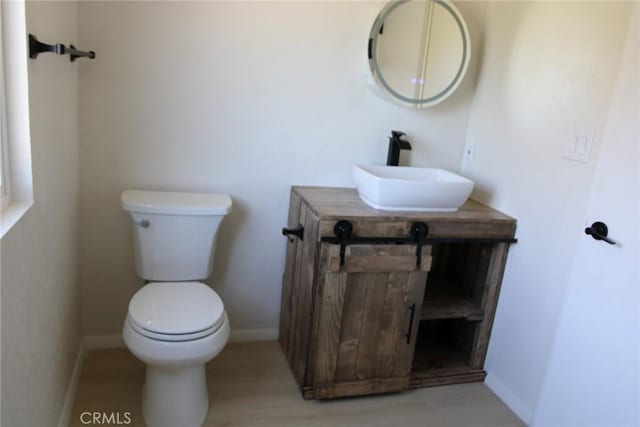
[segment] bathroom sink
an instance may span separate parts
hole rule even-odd
[[[357,190],[361,199],[373,208],[384,210],[406,211],[441,212],[455,212],[468,198],[475,184],[468,179],[443,169],[393,166],[363,165],[354,165],[354,178]]]

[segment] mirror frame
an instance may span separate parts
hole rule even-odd
[[[471,47],[468,29],[464,20],[459,10],[449,0],[431,0],[435,3],[445,8],[453,17],[462,35],[463,51],[463,57],[459,68],[455,76],[451,82],[446,88],[435,95],[427,98],[420,99],[410,98],[400,94],[390,87],[384,78],[376,60],[376,55],[378,43],[378,37],[385,20],[395,9],[412,0],[395,0],[386,4],[378,14],[370,31],[368,43],[368,61],[369,65],[368,70],[377,87],[387,98],[400,105],[412,108],[424,108],[432,106],[442,102],[450,96],[457,88],[462,81],[465,75],[469,65],[471,54]]]

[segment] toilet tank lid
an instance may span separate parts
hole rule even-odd
[[[232,201],[229,195],[222,193],[195,193],[152,191],[127,190],[122,193],[121,199],[122,207],[126,211],[174,215],[224,215],[230,212]]]

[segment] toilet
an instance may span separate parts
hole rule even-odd
[[[129,350],[147,366],[143,391],[143,416],[148,427],[200,427],[207,416],[209,402],[206,381],[205,364],[219,354],[227,343],[230,332],[230,325],[221,299],[209,286],[201,282],[212,274],[217,233],[220,223],[231,207],[231,198],[225,194],[209,194],[127,190],[121,196],[122,208],[128,212],[133,224],[135,269],[137,274],[147,282],[131,299],[123,328],[123,338]]]

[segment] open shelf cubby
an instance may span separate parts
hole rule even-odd
[[[484,378],[485,372],[481,369],[474,369],[471,365],[474,338],[478,322],[468,321],[464,319],[437,319],[433,320],[422,320],[420,323],[412,367],[411,378],[412,384],[420,386],[444,384],[480,380]]]
[[[432,267],[427,280],[424,300],[421,312],[421,320],[427,320],[461,318],[472,321],[482,320],[484,316],[482,301],[489,262],[491,245],[465,242],[466,243],[444,243],[434,244],[432,248]]]
[[[411,373],[411,386],[416,387],[474,381],[481,381],[487,373],[482,368],[481,353],[486,350],[480,346],[481,327],[487,315],[490,321],[493,315],[492,309],[486,306],[487,292],[491,290],[489,273],[491,256],[495,246],[491,244],[474,242],[437,243],[432,246],[432,267],[427,279]]]

